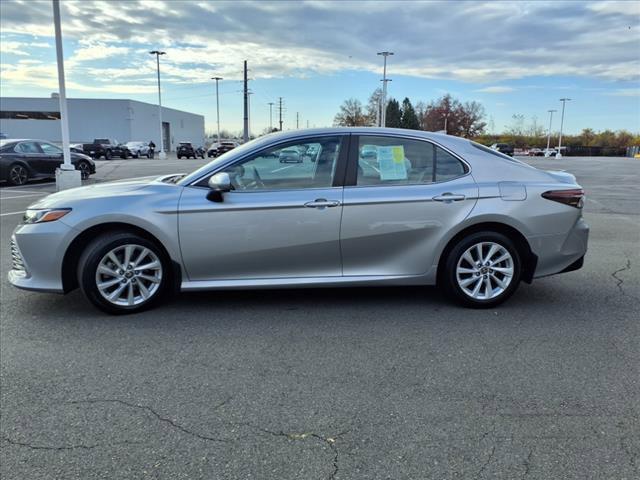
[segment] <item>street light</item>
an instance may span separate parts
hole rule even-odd
[[[561,158],[562,156],[561,152],[562,140],[563,125],[565,106],[566,102],[572,100],[569,98],[562,98],[559,100],[563,103],[562,104],[561,123],[559,136],[559,140],[558,151],[555,158]]]
[[[220,146],[220,140],[221,142],[220,133],[220,124],[219,103],[219,92],[218,85],[219,81],[223,79],[222,77],[216,77],[218,76],[214,77],[211,77],[212,80],[215,80],[216,84],[216,98],[217,120],[217,138],[218,146]]]
[[[159,57],[167,52],[155,50],[148,52],[153,55],[156,55],[157,65],[157,72],[158,94],[158,111],[160,127],[160,146],[159,159],[165,159],[166,157],[164,142],[162,114],[161,96],[160,77]]]
[[[376,53],[384,57],[383,76],[383,85],[382,102],[383,106],[381,114],[381,126],[384,127],[386,126],[386,108],[387,86],[387,81],[391,81],[386,79],[386,71],[387,57],[394,54],[393,52],[384,51]]]
[[[272,108],[274,104],[274,102],[270,102],[268,103],[270,112],[269,116],[270,120],[269,128],[269,132],[270,134],[273,130],[272,121]]]
[[[552,123],[553,113],[558,111],[554,109],[552,109],[547,111],[550,113],[549,127],[548,132],[547,147],[545,152],[545,156],[549,156],[550,142]]]

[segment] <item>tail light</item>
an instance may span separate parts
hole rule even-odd
[[[582,208],[584,203],[584,190],[580,189],[571,189],[567,190],[555,190],[544,192],[541,197],[558,202],[577,208]]]

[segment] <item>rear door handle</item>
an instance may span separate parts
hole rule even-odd
[[[322,198],[320,199],[316,199],[316,200],[305,203],[304,206],[310,208],[320,208],[335,207],[340,205],[339,201],[323,199]]]
[[[448,192],[431,198],[435,201],[449,203],[451,202],[464,200],[466,198],[465,195],[459,194],[455,194]]]

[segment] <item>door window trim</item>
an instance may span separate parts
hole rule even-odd
[[[353,134],[350,140],[349,157],[345,179],[344,187],[354,188],[403,187],[422,187],[432,185],[436,185],[462,178],[471,174],[471,165],[457,154],[448,148],[433,140],[415,136],[407,135],[408,136],[379,132],[368,134]],[[357,177],[360,137],[386,137],[404,140],[410,140],[423,142],[429,144],[434,148],[439,147],[461,162],[465,168],[465,173],[461,175],[440,181],[434,181],[427,183],[410,183],[404,184],[400,183],[388,184],[357,185]],[[433,179],[436,177],[436,173],[437,161],[434,149]]]
[[[327,137],[338,137],[340,141],[340,151],[337,160],[332,184],[325,187],[278,189],[265,189],[250,191],[234,191],[234,193],[256,193],[271,192],[323,190],[343,187],[345,180],[352,134],[348,133],[327,133],[303,136],[292,139],[288,139],[280,141],[250,152],[238,158],[226,163],[220,165],[192,182],[185,186],[208,189],[207,181],[211,176],[232,166],[245,161],[259,154],[264,151],[277,148],[284,148],[306,142],[304,141]]]

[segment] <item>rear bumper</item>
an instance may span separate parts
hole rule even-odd
[[[566,234],[537,236],[529,238],[529,242],[533,252],[538,258],[536,269],[533,277],[538,278],[559,273],[563,273],[576,270],[582,267],[587,249],[589,231],[589,227],[581,216]]]

